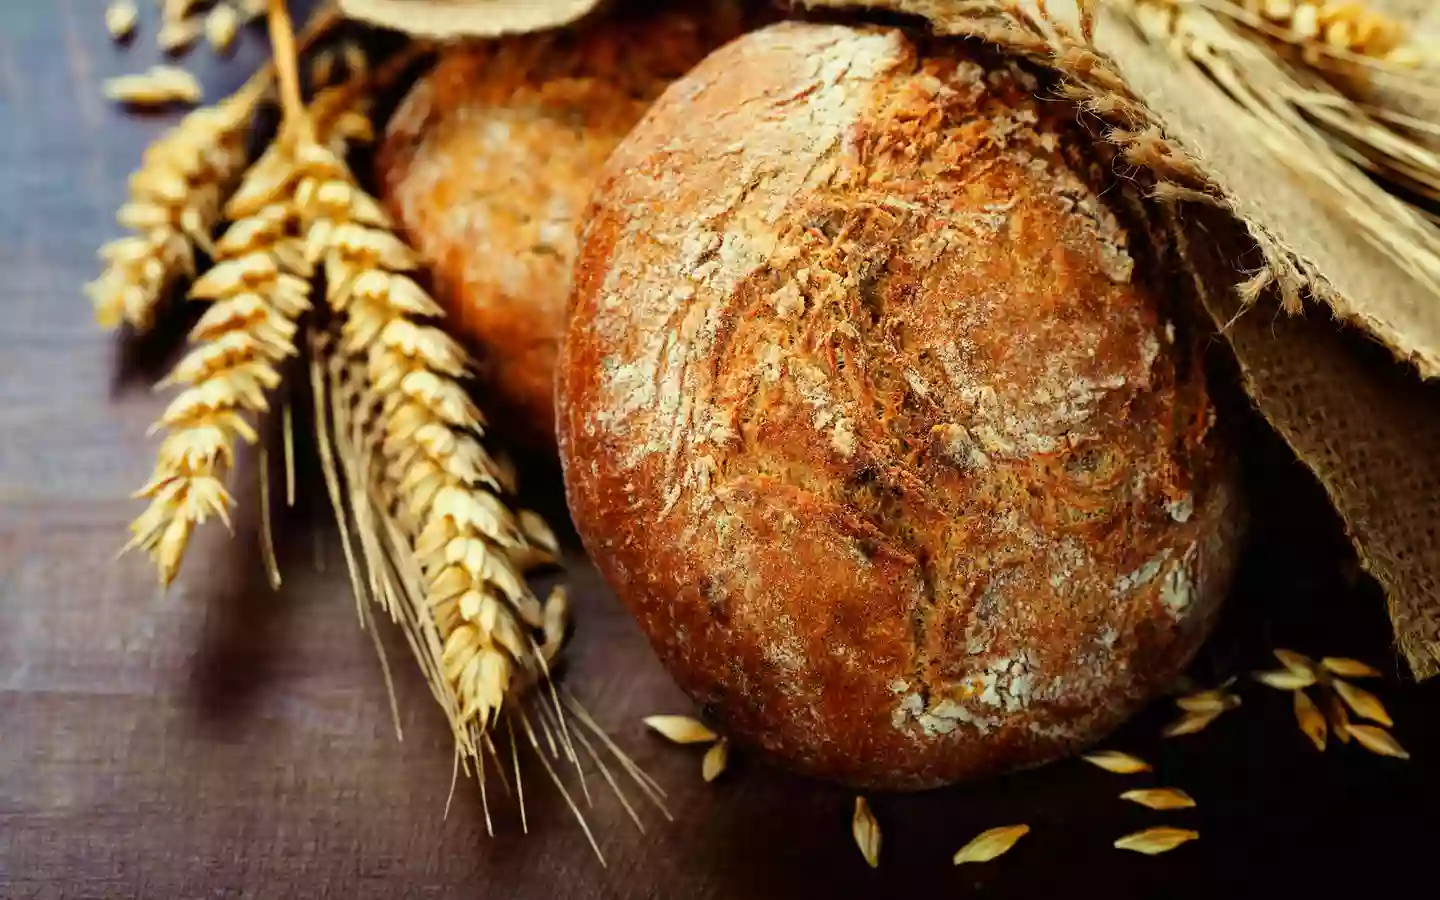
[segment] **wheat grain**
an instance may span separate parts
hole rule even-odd
[[[1224,710],[1216,710],[1189,712],[1162,730],[1162,736],[1169,738],[1188,735],[1197,733],[1208,727]]]
[[[1271,651],[1276,658],[1288,671],[1302,678],[1308,677],[1313,681],[1317,676],[1317,667],[1313,660],[1302,654],[1284,648],[1276,648]]]
[[[1192,693],[1176,698],[1176,705],[1185,712],[1196,713],[1222,713],[1241,705],[1242,700],[1238,695],[1232,694],[1221,688],[1215,688]]]
[[[216,265],[195,282],[190,296],[214,301],[191,333],[194,347],[165,381],[188,386],[169,406],[158,423],[169,432],[160,448],[154,475],[139,495],[150,499],[150,506],[132,525],[132,545],[150,553],[164,585],[173,581],[193,529],[214,514],[228,522],[232,499],[224,486],[233,463],[237,438],[253,444],[257,435],[250,418],[268,410],[266,393],[280,384],[279,363],[295,353],[296,319],[310,307],[308,272],[299,253],[295,210],[290,204],[279,202],[247,211],[216,241]],[[257,177],[270,177],[267,167],[256,165]]]
[[[1313,671],[1298,672],[1287,669],[1276,671],[1267,671],[1255,673],[1255,679],[1263,684],[1278,690],[1293,691],[1303,689],[1316,683],[1316,677]]]
[[[856,796],[852,818],[852,836],[868,866],[872,868],[878,868],[882,839],[880,828],[866,799],[862,796]]]
[[[337,64],[337,59],[334,51],[330,49],[325,49],[316,53],[310,62],[310,78],[312,86],[321,87],[331,84],[336,74]]]
[[[719,735],[702,723],[690,717],[675,715],[657,715],[644,718],[644,724],[674,743],[683,744],[708,743],[719,740]]]
[[[1118,849],[1128,850],[1148,855],[1154,855],[1170,851],[1187,842],[1199,838],[1199,833],[1192,830],[1164,827],[1155,827],[1127,835],[1115,841],[1114,846]]]
[[[1350,724],[1347,732],[1359,743],[1367,749],[1376,754],[1408,760],[1410,755],[1389,732],[1377,726]]]
[[[954,865],[988,862],[1006,853],[1024,836],[1030,832],[1029,825],[1021,824],[988,829],[978,835],[954,854],[953,861]]]
[[[527,542],[514,516],[499,496],[510,487],[482,444],[482,418],[458,380],[468,372],[468,360],[453,340],[424,320],[440,313],[433,301],[404,272],[417,266],[415,256],[394,234],[380,205],[360,189],[341,158],[315,143],[306,143],[298,151],[305,174],[295,194],[305,228],[307,260],[324,266],[329,304],[342,322],[338,352],[362,370],[370,408],[364,412],[377,476],[423,575],[426,591],[424,605],[435,621],[443,646],[439,664],[460,702],[457,725],[483,728],[497,716],[511,692],[512,678],[524,684],[538,679],[536,646],[527,631],[543,629],[543,610],[511,562],[509,551]]]
[[[140,74],[113,77],[104,82],[102,89],[106,98],[118,103],[140,107],[156,107],[173,103],[196,104],[203,98],[203,88],[197,79],[187,71],[171,66],[157,65]]]
[[[1346,678],[1357,678],[1380,677],[1382,673],[1367,664],[1358,660],[1348,658],[1326,657],[1321,660],[1322,668],[1335,675]]]
[[[125,209],[152,224],[102,247],[98,254],[106,266],[99,277],[84,288],[94,306],[97,322],[109,330],[126,323],[140,333],[151,328],[160,305],[183,277],[194,276],[196,247],[207,249],[225,201],[246,169],[245,142],[257,103],[269,92],[274,67],[267,66],[232,96],[215,105],[194,110],[147,148],[137,171],[129,178],[130,197]],[[305,45],[323,35],[340,20],[335,10],[325,9],[312,18],[300,42]]]
[[[1196,803],[1190,795],[1182,790],[1171,788],[1152,788],[1127,791],[1121,794],[1119,798],[1139,804],[1153,810],[1161,811],[1195,807]]]
[[[729,742],[722,738],[712,745],[702,759],[702,778],[707,783],[713,782],[726,768],[728,762],[729,748]]]
[[[239,15],[234,7],[225,2],[221,2],[211,9],[204,19],[204,32],[208,43],[218,53],[226,53],[231,49],[240,24]]]
[[[1294,694],[1294,710],[1297,722],[1301,730],[1320,752],[1325,750],[1327,739],[1327,725],[1325,717],[1307,693],[1298,689]]]
[[[1317,52],[1345,53],[1382,59],[1388,57],[1401,47],[1406,38],[1405,28],[1401,22],[1357,2],[1332,2],[1328,0],[1299,0],[1277,3],[1272,0],[1243,0],[1242,9],[1268,22],[1266,33]],[[1219,9],[1226,10],[1229,4],[1215,4]],[[1254,19],[1241,19],[1255,25]]]
[[[105,14],[105,21],[107,30],[113,40],[119,42],[125,41],[133,35],[138,21],[138,10],[132,0],[115,0],[107,8]]]
[[[1133,774],[1152,770],[1151,766],[1144,761],[1131,755],[1116,751],[1101,751],[1081,757],[1086,761],[1110,772],[1118,774]]]
[[[1377,696],[1337,678],[1333,680],[1332,687],[1349,708],[1361,717],[1389,727],[1393,726],[1393,721]]]

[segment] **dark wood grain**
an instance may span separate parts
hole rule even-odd
[[[161,596],[143,559],[111,560],[137,507],[127,494],[147,477],[154,446],[145,431],[164,401],[147,388],[175,347],[175,324],[149,343],[120,342],[94,328],[79,286],[96,272],[93,249],[116,233],[110,218],[143,147],[168,120],[121,115],[99,99],[99,80],[154,61],[144,37],[127,53],[111,46],[102,29],[102,0],[0,3],[0,582],[0,896],[8,898],[455,898],[1032,896],[1197,897],[1286,893],[1345,897],[1431,883],[1440,796],[1440,685],[1416,686],[1391,673],[1381,690],[1415,759],[1403,764],[1344,747],[1317,755],[1295,731],[1286,695],[1247,686],[1245,705],[1199,736],[1162,743],[1156,734],[1171,712],[1159,703],[1113,741],[1158,763],[1158,778],[1127,781],[1075,762],[927,795],[872,798],[886,838],[881,870],[867,871],[849,839],[850,795],[740,758],[717,785],[700,783],[697,753],[668,746],[643,732],[641,716],[688,709],[629,619],[581,558],[570,560],[579,620],[566,680],[622,745],[669,790],[674,824],[649,811],[643,836],[604,798],[590,814],[610,865],[601,868],[538,769],[528,769],[530,834],[506,813],[489,839],[473,783],[461,782],[447,819],[452,757],[446,728],[394,632],[381,626],[395,678],[405,740],[396,740],[377,657],[358,620],[323,504],[309,490],[280,526],[286,585],[276,593],[265,585],[254,540],[253,459],[242,468],[239,537],[209,527],[193,549],[179,585]],[[1258,430],[1249,459],[1256,495],[1256,538],[1218,634],[1198,666],[1205,679],[1268,665],[1271,645],[1382,660],[1396,673],[1381,598],[1355,570],[1339,527],[1303,471]],[[1198,827],[1203,839],[1168,856],[1150,860],[1109,849],[1115,836],[1159,820]],[[1025,821],[1035,830],[1010,856],[989,865],[953,869],[948,856],[979,829]],[[214,96],[241,83],[263,51],[261,35],[246,33],[238,57],[220,62],[201,49],[192,58]],[[1196,811],[1155,815],[1115,799],[1124,787],[1155,782],[1184,786],[1200,801]],[[532,499],[555,507],[556,475],[531,471]]]

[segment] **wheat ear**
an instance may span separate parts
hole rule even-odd
[[[146,150],[140,168],[130,177],[130,198],[116,216],[120,224],[136,233],[107,243],[98,253],[107,266],[100,277],[86,286],[100,324],[109,329],[126,322],[140,332],[152,327],[158,305],[181,277],[194,276],[196,247],[207,250],[226,196],[246,164],[245,139],[256,106],[269,84],[259,78],[222,103],[194,110]]]
[[[528,543],[515,516],[500,498],[510,477],[482,446],[483,419],[461,383],[469,364],[461,348],[441,330],[425,321],[441,315],[433,300],[405,273],[417,267],[417,259],[394,234],[387,215],[357,184],[341,158],[314,143],[301,150],[307,175],[297,191],[297,202],[307,227],[307,257],[324,266],[328,305],[342,320],[338,354],[363,366],[363,379],[374,410],[367,415],[382,489],[418,563],[425,585],[424,605],[434,619],[443,645],[441,669],[459,700],[458,727],[491,722],[503,705],[517,676],[528,681],[535,676],[534,644],[526,629],[543,629],[544,612],[509,556]]]
[[[165,585],[174,579],[194,528],[214,515],[229,524],[233,500],[225,486],[233,464],[237,441],[256,442],[258,433],[248,417],[257,417],[269,409],[266,394],[281,384],[279,365],[297,352],[294,341],[299,317],[310,308],[311,268],[305,259],[293,193],[303,174],[295,157],[295,142],[281,136],[250,168],[224,210],[233,223],[213,246],[215,265],[196,280],[190,298],[212,302],[190,335],[193,348],[160,384],[185,386],[156,423],[155,430],[166,430],[151,479],[137,495],[151,502],[131,526],[132,538],[126,549],[139,548],[149,553]],[[369,136],[369,120],[336,106],[348,97],[343,87],[324,92],[312,106],[312,116],[335,145]]]
[[[452,728],[459,760],[478,777],[488,830],[493,831],[485,774],[491,770],[509,785],[494,737],[504,723],[522,824],[527,823],[518,748],[529,746],[604,863],[595,835],[558,769],[568,764],[579,776],[580,790],[589,798],[581,754],[593,763],[638,828],[644,825],[599,751],[575,724],[590,730],[652,802],[665,812],[659,792],[571,697],[563,700],[549,676],[568,627],[568,602],[563,590],[554,591],[542,606],[521,576],[525,567],[552,562],[559,547],[541,518],[530,512],[513,513],[503,497],[514,492],[514,473],[483,445],[483,419],[461,384],[469,363],[460,347],[430,322],[442,315],[438,305],[405,273],[416,265],[413,255],[394,235],[384,212],[357,185],[341,159],[316,146],[306,154],[307,179],[297,191],[311,260],[324,266],[328,302],[337,319],[333,336],[313,343],[312,362],[322,463],[359,601],[368,594],[402,625],[413,652]]]
[[[148,147],[129,181],[129,198],[116,215],[120,225],[134,233],[105,244],[98,253],[105,266],[100,276],[85,287],[99,324],[110,330],[126,323],[141,333],[152,326],[159,306],[182,279],[196,275],[196,249],[212,254],[211,239],[225,203],[246,169],[246,141],[257,107],[270,90],[275,74],[273,64],[261,70],[235,94],[215,105],[194,110]],[[341,20],[337,12],[327,7],[312,18],[300,40],[302,46],[317,39]]]

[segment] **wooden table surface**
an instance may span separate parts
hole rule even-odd
[[[165,401],[148,387],[176,350],[177,325],[146,342],[120,341],[97,330],[79,287],[97,271],[93,249],[117,233],[111,219],[143,147],[169,120],[121,115],[100,98],[99,81],[155,61],[151,42],[122,52],[104,36],[101,0],[0,2],[0,725],[0,898],[453,898],[1031,896],[1202,897],[1303,892],[1311,896],[1366,896],[1433,883],[1440,802],[1440,684],[1408,684],[1390,652],[1382,599],[1356,571],[1338,525],[1302,468],[1261,435],[1250,453],[1257,500],[1254,543],[1218,633],[1197,667],[1203,679],[1270,665],[1268,647],[1364,656],[1388,670],[1382,692],[1415,759],[1405,764],[1341,746],[1318,755],[1295,730],[1287,696],[1246,684],[1245,705],[1198,736],[1165,742],[1157,734],[1172,712],[1159,702],[1112,741],[1157,763],[1158,777],[1125,780],[1073,761],[976,785],[912,796],[872,798],[886,839],[880,871],[866,870],[848,835],[852,795],[739,758],[716,785],[701,784],[698,753],[664,744],[640,727],[644,714],[690,711],[628,617],[578,554],[570,561],[579,619],[566,681],[617,739],[670,793],[673,824],[649,809],[643,836],[605,799],[590,814],[609,864],[602,868],[537,769],[528,772],[529,835],[506,813],[489,839],[474,784],[462,781],[446,818],[452,759],[447,729],[393,630],[384,628],[405,737],[397,742],[373,645],[360,629],[327,511],[311,489],[279,526],[285,587],[274,593],[263,583],[254,533],[253,459],[242,466],[240,537],[205,528],[176,587],[162,596],[143,558],[110,561],[139,505],[127,495],[146,479],[156,443],[145,432]],[[1034,830],[1009,856],[987,866],[952,867],[949,855],[979,829],[1026,821]],[[1160,821],[1199,828],[1201,841],[1153,860],[1110,849],[1115,836]],[[191,62],[215,95],[241,82],[263,52],[263,36],[248,32],[236,58],[218,61],[201,48]],[[1198,810],[1159,815],[1119,802],[1117,792],[1143,782],[1182,785],[1199,800]],[[543,467],[529,478],[532,503],[557,511],[557,476]]]

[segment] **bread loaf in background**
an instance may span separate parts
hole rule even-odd
[[[431,72],[419,79],[392,116],[376,160],[382,199],[433,272],[437,296],[450,313],[451,329],[475,350],[485,391],[478,399],[505,436],[537,449],[554,448],[553,375],[576,250],[576,226],[604,160],[666,86],[743,28],[738,3],[713,0],[688,11],[638,12],[560,33],[518,37],[461,45],[445,50]]]
[[[573,305],[559,371],[560,448],[570,508],[593,561],[638,618],[670,672],[729,736],[804,772],[864,787],[914,789],[1046,762],[1098,740],[1174,679],[1203,641],[1224,595],[1240,548],[1241,498],[1213,422],[1197,334],[1105,197],[1113,186],[1067,104],[1035,100],[1042,88],[1016,65],[984,60],[962,43],[921,43],[896,30],[787,22],[730,43],[670,88],[607,162],[582,234]]]

